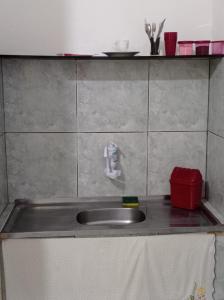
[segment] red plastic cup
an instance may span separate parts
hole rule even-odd
[[[192,55],[193,53],[193,43],[195,42],[191,41],[180,41],[178,42],[179,46],[179,55]]]
[[[214,41],[210,42],[212,43],[212,54],[217,55],[219,55],[224,54],[224,41],[222,40],[220,41]]]
[[[201,55],[209,55],[209,49],[210,41],[208,40],[205,40],[201,41],[195,41],[196,53],[196,55],[200,56]]]
[[[175,56],[176,52],[177,35],[177,32],[165,32],[164,35],[165,46],[165,50],[166,56]]]

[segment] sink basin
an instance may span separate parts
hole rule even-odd
[[[77,217],[77,221],[81,224],[88,225],[125,225],[142,222],[144,221],[146,216],[145,215],[142,211],[136,208],[106,208],[102,209],[98,209],[86,210],[79,213],[78,213]]]

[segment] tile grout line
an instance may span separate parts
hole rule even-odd
[[[77,128],[78,130],[78,84],[77,80],[78,76],[78,64],[76,61],[75,66],[75,104],[76,108],[75,115],[76,121],[75,119],[76,132],[78,132]]]
[[[148,185],[149,175],[149,113],[150,105],[149,100],[150,90],[149,86],[150,78],[150,63],[149,61],[147,65],[148,69],[148,100],[147,98],[148,102],[147,119],[147,139],[146,143],[147,141],[146,147],[147,151],[146,158],[147,159],[146,164],[146,196],[148,196],[148,191],[149,183]]]
[[[5,101],[4,84],[4,78],[3,65],[3,61],[1,58],[1,75],[2,93],[2,100],[3,118],[3,125],[4,135],[4,139],[3,143],[4,143],[5,164],[6,188],[6,195],[7,201],[9,204],[9,187],[8,170],[8,158],[7,151],[6,134],[6,129],[5,125],[6,123],[5,106]]]
[[[209,124],[209,120],[210,102],[210,89],[211,71],[211,62],[209,59],[208,64],[208,88],[207,111],[207,125],[206,142],[206,149],[205,166],[205,189],[204,194],[205,192],[205,198],[207,198],[209,197],[208,192],[208,158],[208,138]]]
[[[148,105],[147,110],[147,133],[149,130],[149,118],[150,102],[150,83],[149,85],[150,79],[150,64],[148,61],[147,70],[148,68],[147,73],[148,71],[147,78],[148,76],[147,81],[149,82],[147,82],[148,84],[147,89],[148,87],[147,95],[148,99],[147,100],[147,107]]]
[[[224,139],[224,137],[218,134],[214,133],[214,132],[209,130],[208,133],[215,135],[215,136],[220,138],[223,139]]]
[[[82,134],[86,134],[90,133],[101,134],[113,133],[116,134],[116,133],[120,134],[124,133],[126,134],[130,134],[137,133],[135,134],[142,133],[184,133],[207,133],[207,130],[198,130],[192,131],[194,130],[189,131],[185,130],[180,130],[178,131],[81,131],[51,131],[53,132],[47,131],[24,131],[8,131],[3,133],[8,134],[62,134],[60,133],[69,134],[75,133]]]
[[[149,192],[148,194],[149,186],[149,182],[148,184],[149,178],[149,134],[147,131],[147,139],[146,143],[147,142],[146,146],[147,148],[147,155],[146,160],[147,158],[146,167],[147,165],[146,170],[146,196],[148,196]]]
[[[79,140],[78,131],[76,134],[75,140],[76,138],[76,196],[78,197],[79,194],[78,187],[79,180],[78,179],[79,161]],[[78,129],[78,60],[76,63],[76,129]]]

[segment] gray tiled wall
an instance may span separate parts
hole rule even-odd
[[[9,196],[10,202],[17,198],[42,199],[64,199],[66,201],[77,196],[77,162],[76,113],[76,64],[74,61],[44,60],[25,60],[7,59],[3,61],[3,73],[5,114],[6,140]]]
[[[212,206],[224,217],[224,116],[224,61],[218,59],[211,62],[210,85],[209,122],[208,148],[207,183],[208,181],[209,200]],[[215,300],[224,300],[224,236],[218,236],[216,240],[216,269],[215,292]]]
[[[4,124],[4,113],[3,94],[2,75],[2,63],[0,59],[0,213],[1,213],[5,206],[8,200],[7,193],[7,185],[6,166],[6,162],[5,147],[5,143]]]
[[[6,132],[72,132],[76,131],[76,66],[74,61],[44,60],[21,60],[10,59],[3,61],[4,86],[5,122]]]
[[[211,66],[210,93],[209,116],[209,125],[208,154],[208,176],[209,198],[213,206],[224,216],[224,152],[224,60],[216,60],[212,61]]]
[[[79,164],[78,172],[79,184],[79,196],[89,196],[96,195],[100,196],[121,195],[146,195],[147,156],[147,133],[79,133],[79,156],[78,160]],[[108,141],[112,141],[119,145],[121,154],[120,157],[120,162],[123,174],[119,179],[119,181],[108,180],[103,171],[105,167],[104,159],[102,153],[103,148]]]
[[[151,132],[149,135],[149,149],[148,178],[149,182],[148,187],[148,193],[152,195],[166,195],[170,193],[169,178],[174,166],[180,166],[199,169],[205,178],[206,152],[206,132]]]
[[[209,131],[213,133],[222,137],[224,137],[224,123],[223,119],[224,113],[224,60],[216,59],[218,60],[214,60],[211,62],[210,79],[210,94],[209,115]]]
[[[185,167],[198,167],[205,176],[206,156],[206,143],[208,96],[208,60],[155,61],[151,62],[145,61],[78,61],[77,64],[73,61],[5,59],[3,63],[5,110],[9,192],[10,200],[17,198],[68,198],[76,196],[111,196],[136,194],[141,195],[163,195],[169,193],[169,178],[172,168],[177,165]],[[103,156],[103,148],[109,142],[116,142],[121,150],[121,164],[123,175],[117,182],[104,177],[105,162]]]
[[[9,196],[11,201],[17,198],[44,199],[54,198],[56,200],[59,198],[73,198],[76,196],[77,186],[77,180],[76,171],[77,167],[76,146],[76,134],[72,133],[10,133],[6,135],[7,159],[8,174]]]
[[[218,210],[220,214],[224,215],[224,138],[217,136],[214,134],[209,132],[208,145],[208,172],[207,179],[208,185],[209,199],[210,203],[214,206],[214,208]]]
[[[0,58],[0,134],[3,133],[4,133],[4,113],[3,96],[3,87],[2,80],[3,82],[2,73],[2,61]]]
[[[199,60],[191,61],[183,60],[179,61],[168,60],[164,61],[154,61],[150,63],[149,100],[149,131],[206,131],[207,129],[208,92],[208,62]]]
[[[7,193],[7,184],[6,169],[6,165],[5,146],[5,139],[4,134],[0,134],[0,213],[1,213],[5,206],[8,200]]]
[[[80,132],[147,132],[148,106],[148,63],[145,61],[91,61],[78,63],[78,88],[77,92],[78,120],[78,128]]]
[[[165,195],[170,193],[169,180],[170,174],[174,166],[193,167],[199,168],[204,176],[205,175],[206,155],[206,138],[207,124],[208,102],[208,62],[199,60],[195,61],[171,61],[154,61],[150,63],[149,86],[149,115],[148,154],[148,195]]]

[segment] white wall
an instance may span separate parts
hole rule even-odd
[[[149,48],[147,37],[144,31],[144,18],[148,17],[152,20],[160,20],[164,15],[167,19],[165,31],[179,31],[179,39],[199,39],[210,38],[212,33],[212,0],[171,0],[167,1],[159,0],[155,1],[149,0],[51,0],[0,0],[0,53],[19,54],[54,54],[62,52],[89,53],[99,53],[104,50],[112,50],[114,41],[118,39],[129,39],[131,42],[131,48],[142,51],[142,54],[148,54]]]
[[[214,0],[213,3],[213,25],[212,36],[214,40],[223,40],[224,38],[223,24],[224,16],[224,1],[222,0]]]

